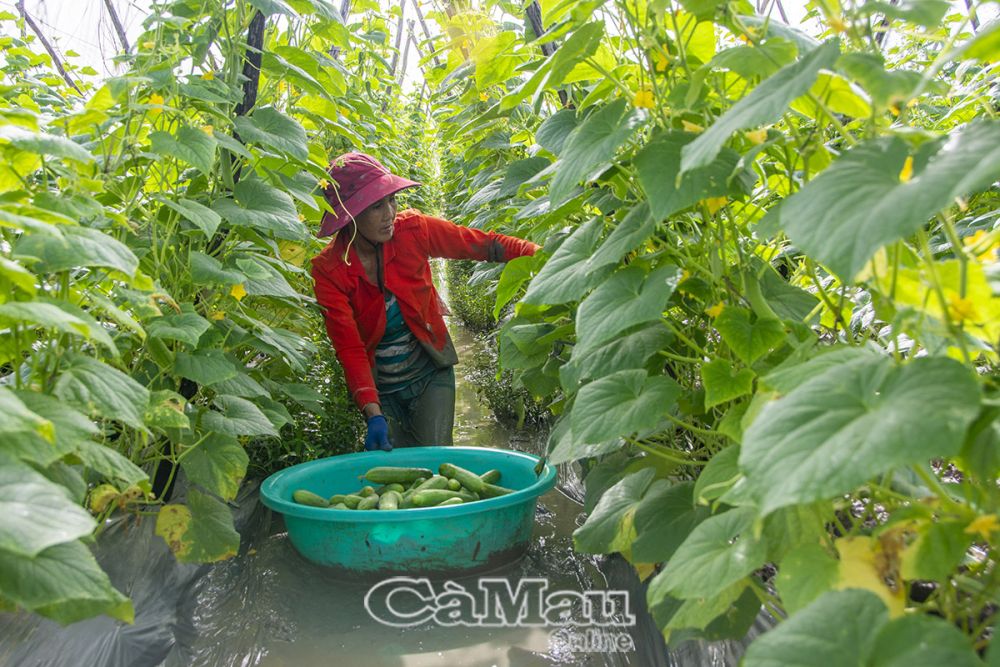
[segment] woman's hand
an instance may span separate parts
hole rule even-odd
[[[388,424],[386,418],[380,414],[371,416],[367,418],[367,434],[365,440],[365,447],[366,451],[372,451],[379,449],[386,451],[392,451],[392,446],[388,437]]]

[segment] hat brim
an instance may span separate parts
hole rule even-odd
[[[324,214],[317,237],[323,237],[332,235],[348,224],[351,220],[377,201],[405,189],[420,186],[420,183],[388,173],[374,180],[345,201],[341,202],[336,200],[330,202],[333,208],[333,213],[328,212]]]

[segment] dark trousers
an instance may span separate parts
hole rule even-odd
[[[452,436],[455,408],[455,375],[453,365],[440,369],[400,391],[387,394],[380,394],[382,410],[388,420],[390,441],[393,447],[422,446],[449,446],[453,444]]]

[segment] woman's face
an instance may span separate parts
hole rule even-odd
[[[394,228],[394,222],[397,211],[397,205],[395,193],[377,201],[367,208],[355,218],[359,233],[373,243],[384,243],[391,239]]]

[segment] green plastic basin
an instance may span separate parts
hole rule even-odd
[[[539,477],[533,472],[539,458],[519,452],[475,447],[412,447],[331,457],[296,465],[269,476],[260,487],[264,505],[283,515],[291,544],[309,561],[359,574],[415,573],[423,574],[485,571],[520,558],[530,542],[537,498],[555,485],[556,472],[548,463]],[[367,483],[358,478],[373,466],[425,467],[435,471],[446,461],[480,474],[494,468],[501,472],[500,485],[516,490],[512,494],[456,506],[366,511],[309,507],[293,502],[292,492],[303,488],[325,497],[338,493],[355,492]]]

